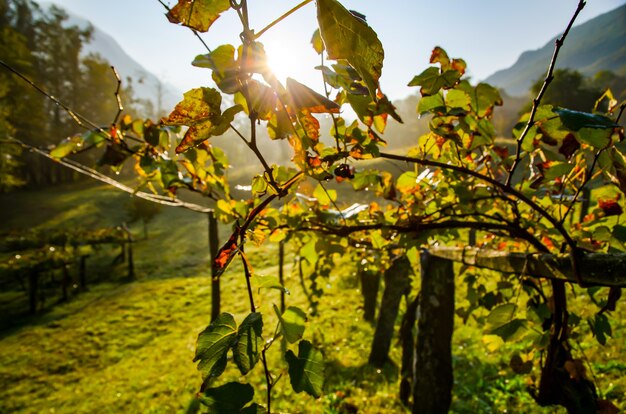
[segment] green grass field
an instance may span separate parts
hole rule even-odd
[[[127,282],[123,265],[110,266],[111,252],[104,251],[89,264],[89,291],[73,294],[69,302],[56,304],[51,298],[41,315],[25,316],[26,297],[22,291],[1,291],[0,310],[6,323],[0,333],[0,413],[170,413],[187,411],[202,381],[193,361],[196,337],[210,321],[211,295],[208,263],[207,218],[201,214],[168,207],[149,225],[150,237],[134,244],[137,280]],[[317,315],[309,318],[305,337],[321,348],[327,361],[325,395],[318,399],[292,392],[278,342],[269,352],[270,368],[275,376],[284,374],[273,391],[273,407],[276,412],[303,413],[409,413],[398,401],[400,349],[394,340],[391,358],[395,362],[380,370],[366,365],[374,328],[362,319],[361,296],[352,264],[341,262],[325,284]],[[508,367],[512,352],[524,350],[524,343],[500,344],[483,340],[482,329],[470,320],[465,326],[459,318],[453,344],[455,371],[453,413],[563,413],[561,409],[537,407],[525,389],[532,375],[539,375],[536,365],[530,375],[517,375]],[[85,183],[37,192],[24,192],[0,196],[3,220],[0,230],[67,226],[98,227],[120,224],[125,219],[124,206],[129,196],[103,186]],[[585,333],[579,342],[602,394],[625,410],[626,368],[624,336],[625,305],[621,302],[613,316],[613,338],[603,347]],[[222,310],[235,314],[239,323],[248,311],[243,271],[235,262],[222,278]],[[277,275],[277,246],[270,244],[246,250],[258,275]],[[293,270],[293,254],[287,254],[286,269],[287,304],[309,309],[297,275]],[[223,379],[253,382],[257,391],[254,401],[263,404],[265,382],[260,364],[244,379],[231,363]],[[267,331],[271,331],[277,322],[271,305],[279,303],[278,290],[262,291],[257,301]],[[143,229],[138,223],[130,229],[139,237]],[[572,306],[585,306],[582,293]],[[220,237],[225,238],[229,228],[223,226]],[[459,288],[459,303],[465,293]]]

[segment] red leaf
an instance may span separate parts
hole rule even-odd
[[[599,208],[603,210],[605,216],[621,215],[623,212],[622,207],[618,204],[617,199],[599,199],[598,204]]]
[[[221,247],[214,259],[214,266],[217,271],[216,276],[219,277],[223,273],[230,262],[234,256],[238,249],[237,240],[240,235],[240,230],[238,227],[229,238],[227,242]]]

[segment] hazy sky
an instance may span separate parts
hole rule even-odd
[[[368,22],[378,34],[385,49],[385,59],[381,84],[383,91],[393,98],[401,98],[413,92],[406,84],[427,66],[430,52],[434,46],[441,46],[453,57],[461,57],[467,61],[470,75],[476,80],[481,80],[498,70],[511,66],[522,51],[540,48],[565,28],[577,5],[578,0],[535,0],[513,1],[491,0],[428,0],[343,0],[344,6],[366,15]],[[183,91],[196,87],[210,85],[210,70],[191,67],[190,63],[197,54],[205,53],[201,44],[188,29],[170,24],[164,16],[165,8],[156,0],[49,0],[90,21],[97,27],[115,38],[128,54],[156,75]],[[312,2],[260,38],[272,60],[279,77],[291,76],[319,91],[323,89],[319,72],[312,69],[320,60],[308,42],[316,27],[315,6]],[[257,32],[268,23],[300,2],[300,0],[249,0],[251,25]],[[240,26],[233,10],[222,16],[202,38],[213,48],[225,43],[237,44]],[[623,5],[626,0],[590,0],[577,20],[578,24]],[[176,1],[165,1],[171,7]]]

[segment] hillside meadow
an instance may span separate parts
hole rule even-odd
[[[193,361],[196,337],[210,322],[210,286],[206,215],[174,208],[164,208],[149,225],[149,239],[143,240],[140,222],[133,225],[136,280],[127,281],[124,264],[111,264],[118,251],[104,246],[88,263],[88,292],[73,291],[69,301],[61,304],[51,296],[45,303],[45,309],[35,316],[28,316],[26,294],[21,290],[1,291],[2,330],[0,334],[0,413],[192,413],[200,409],[194,396],[202,381]],[[282,375],[273,393],[273,407],[280,413],[409,413],[398,401],[400,350],[396,341],[392,344],[391,363],[381,370],[366,365],[374,327],[362,319],[362,300],[354,265],[337,256],[335,269],[324,283],[316,315],[310,314],[304,337],[322,349],[326,362],[325,394],[318,399],[292,391],[281,354],[281,344],[276,342],[269,352],[270,368],[275,376]],[[561,409],[536,407],[526,388],[539,371],[536,365],[528,376],[515,374],[510,366],[511,355],[517,353],[526,359],[540,357],[525,354],[524,342],[502,343],[492,336],[483,336],[483,328],[471,316],[466,323],[457,317],[453,344],[455,379],[452,413],[563,413]],[[101,185],[85,182],[34,192],[21,192],[0,196],[3,221],[0,230],[114,226],[126,220],[125,209],[129,196]],[[582,322],[574,352],[583,357],[589,373],[597,382],[600,392],[626,410],[626,372],[624,331],[626,314],[622,302],[612,316],[613,336],[604,347],[591,338]],[[222,277],[222,307],[241,321],[248,311],[243,270],[237,262]],[[295,254],[288,245],[285,264],[287,303],[311,311],[295,266]],[[278,246],[268,243],[260,247],[248,246],[247,251],[257,275],[277,276]],[[267,327],[276,326],[277,321],[272,306],[280,301],[278,290],[261,290],[259,307]],[[258,391],[254,401],[262,403],[265,384],[260,365],[244,379],[231,363],[223,380],[253,381]],[[457,304],[463,304],[467,293],[459,282]],[[494,285],[499,277],[484,271],[479,275]],[[586,303],[585,292],[579,289],[577,303]],[[222,240],[228,235],[228,227],[219,228]],[[590,315],[593,309],[576,309],[583,315]]]

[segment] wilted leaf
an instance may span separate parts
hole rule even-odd
[[[382,72],[384,53],[383,47],[374,30],[370,28],[364,20],[357,17],[345,8],[336,0],[317,0],[317,15],[321,36],[330,59],[346,59],[357,71],[367,86],[371,97],[375,100],[378,88],[378,81]]]
[[[322,393],[324,378],[324,365],[323,358],[320,352],[315,349],[310,342],[304,340],[299,342],[298,347],[298,357],[290,350],[286,352],[285,358],[289,366],[289,374],[292,387],[294,391],[298,393],[303,391],[316,398],[320,397]]]
[[[237,334],[237,328],[235,320],[232,314],[228,313],[222,313],[202,332],[198,336],[194,362],[199,361],[198,368],[203,373],[203,380],[217,377],[222,374],[226,366],[227,360],[227,352],[234,342]]]
[[[176,24],[180,24],[201,32],[206,32],[215,20],[219,19],[220,14],[230,8],[230,0],[180,0],[166,15],[169,21]]]
[[[183,152],[199,144],[212,136],[222,135],[228,129],[236,114],[244,109],[238,104],[221,113],[221,95],[216,89],[203,87],[193,89],[184,94],[184,99],[179,103],[168,117],[161,120],[166,125],[185,125],[189,127],[182,141],[176,149],[177,154]]]

